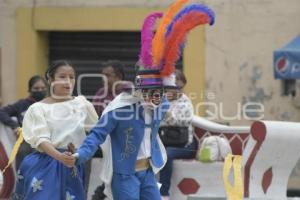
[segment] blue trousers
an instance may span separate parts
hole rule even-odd
[[[163,169],[160,172],[160,182],[162,185],[160,189],[160,194],[163,196],[169,196],[169,191],[171,183],[171,179],[173,168],[173,160],[176,159],[190,159],[195,158],[196,148],[197,150],[197,145],[194,138],[194,142],[187,146],[182,148],[172,147],[166,147],[167,155],[167,162]]]
[[[113,198],[116,200],[161,200],[156,178],[151,168],[146,170],[140,171],[133,174],[127,175],[114,173],[113,175],[112,182],[112,188]]]

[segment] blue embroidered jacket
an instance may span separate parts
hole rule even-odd
[[[151,160],[153,165],[158,168],[163,165],[163,160],[159,145],[157,140],[157,136],[160,123],[169,107],[169,103],[167,100],[163,100],[162,104],[154,110],[151,125],[145,125],[144,114],[144,109],[142,105],[138,103],[113,110],[103,115],[95,127],[91,130],[89,135],[78,150],[79,157],[77,162],[80,163],[87,161],[92,157],[98,148],[105,140],[107,135],[110,133],[112,149],[113,173],[130,174],[135,173],[135,164],[140,146],[144,137],[145,126],[151,126]]]

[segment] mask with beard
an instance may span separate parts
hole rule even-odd
[[[152,102],[146,101],[142,98],[141,100],[141,104],[146,108],[153,110],[156,109],[159,105],[160,104],[155,104],[151,101]]]
[[[162,90],[157,90],[159,89],[153,90],[145,90],[145,88],[142,92],[141,90],[136,91],[134,95],[140,98],[140,101],[142,105],[146,108],[152,109],[153,110],[157,108],[160,105],[162,96]],[[155,99],[156,98],[158,99]]]

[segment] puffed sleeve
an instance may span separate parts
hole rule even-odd
[[[34,149],[41,150],[37,147],[43,142],[47,142],[51,143],[51,136],[45,117],[44,113],[41,106],[37,103],[38,104],[34,104],[31,106],[29,108],[26,112],[23,121],[23,134],[25,141],[31,145]]]
[[[85,129],[88,133],[97,123],[99,118],[98,119],[98,115],[92,103],[87,100],[84,96],[79,96],[84,104],[85,109],[86,113],[85,125]]]

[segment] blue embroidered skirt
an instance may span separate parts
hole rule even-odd
[[[54,159],[48,155],[44,153],[35,152],[25,157],[18,171],[16,188],[15,192],[13,196],[13,200],[85,200],[84,177],[84,165],[77,165],[75,169],[66,167],[60,162]]]

